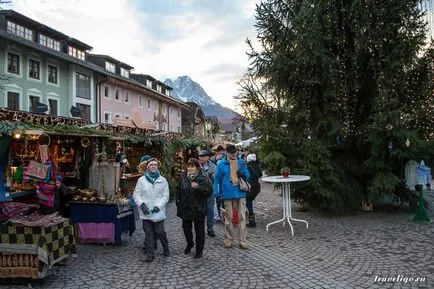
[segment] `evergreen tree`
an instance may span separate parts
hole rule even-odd
[[[331,210],[355,209],[361,201],[371,201],[380,195],[394,193],[404,177],[405,163],[411,159],[433,159],[433,147],[434,107],[432,93],[432,48],[426,48],[426,28],[419,0],[391,0],[387,1],[345,0],[264,0],[256,9],[256,28],[261,49],[257,52],[249,39],[251,65],[241,84],[242,92],[238,97],[255,130],[263,136],[260,143],[264,161],[270,152],[280,152],[293,173],[304,173],[312,176],[312,180],[296,192],[296,197],[312,205]]]

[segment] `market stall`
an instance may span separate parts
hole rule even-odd
[[[37,205],[27,204],[12,202],[0,203],[0,218],[2,222],[0,226],[0,278],[31,278],[33,279],[44,278],[53,265],[58,263],[75,253],[75,237],[73,227],[71,221],[56,214],[48,215],[39,215],[37,211]]]
[[[129,203],[122,205],[118,204],[100,203],[83,203],[73,202],[71,205],[71,219],[75,224],[78,240],[83,243],[97,243],[108,244],[110,243],[120,245],[122,241],[122,234],[126,232],[131,236],[134,232],[136,228],[133,210]]]

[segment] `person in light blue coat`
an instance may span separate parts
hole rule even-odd
[[[225,232],[224,243],[224,248],[231,248],[233,241],[233,225],[232,221],[233,217],[233,209],[236,208],[238,212],[239,238],[239,246],[243,249],[248,249],[246,223],[246,192],[240,191],[239,178],[250,179],[250,174],[244,161],[240,158],[238,158],[237,150],[234,145],[226,145],[226,155],[218,162],[214,177],[214,189],[215,197],[223,199],[224,205]]]

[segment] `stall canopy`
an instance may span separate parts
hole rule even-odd
[[[234,144],[238,147],[240,147],[244,149],[251,146],[253,144],[260,138],[258,137],[253,137],[247,140],[242,141],[236,144]]]

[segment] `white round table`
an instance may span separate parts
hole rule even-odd
[[[290,187],[290,183],[294,182],[298,182],[310,180],[310,176],[302,175],[290,175],[287,177],[280,176],[267,176],[262,178],[261,180],[268,183],[279,183],[281,184],[283,200],[283,218],[273,222],[269,223],[266,227],[267,232],[269,226],[277,223],[283,222],[283,226],[285,223],[285,219],[286,219],[291,229],[291,234],[294,235],[294,230],[290,220],[302,222],[306,223],[306,228],[308,228],[308,222],[304,220],[292,218],[291,207]]]

